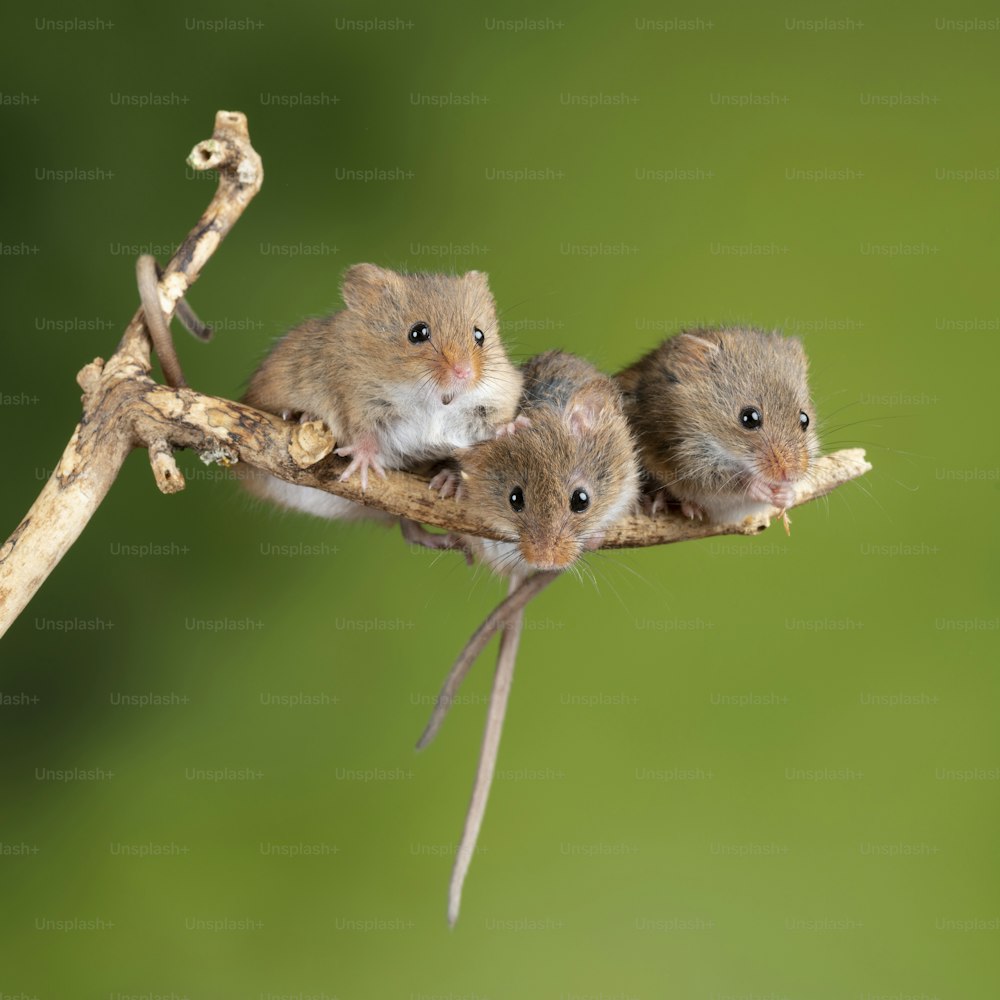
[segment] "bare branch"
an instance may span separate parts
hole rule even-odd
[[[48,482],[23,520],[0,550],[0,636],[4,633],[82,531],[116,479],[129,452],[136,446],[148,447],[158,485],[167,492],[184,487],[167,446],[192,446],[190,428],[174,428],[170,416],[183,408],[184,400],[156,398],[156,392],[180,393],[186,390],[164,390],[150,381],[150,342],[141,307],[129,324],[115,354],[105,363],[98,358],[79,373],[78,382],[84,390],[83,416]],[[157,288],[165,324],[169,322],[175,308],[263,182],[261,159],[251,146],[245,116],[237,112],[218,112],[213,137],[197,145],[188,160],[193,168],[219,170],[219,185],[211,203],[166,267]],[[205,435],[193,436],[204,444]]]
[[[218,169],[220,182],[211,203],[161,273],[152,257],[141,258],[136,267],[141,303],[109,361],[95,359],[76,376],[83,393],[83,414],[56,468],[28,514],[0,550],[0,637],[6,631],[85,527],[117,477],[130,450],[146,447],[156,486],[164,493],[178,493],[186,484],[172,453],[177,448],[195,449],[205,461],[252,466],[292,483],[316,488],[401,517],[408,537],[430,547],[461,547],[460,534],[514,542],[458,500],[440,498],[422,478],[398,471],[373,481],[364,493],[356,480],[338,480],[347,463],[331,454],[337,443],[320,422],[290,423],[242,404],[198,393],[187,387],[168,329],[175,312],[192,333],[206,340],[210,334],[183,298],[263,182],[263,166],[249,139],[246,118],[240,113],[219,111],[212,139],[197,144],[187,160],[194,169]],[[418,748],[433,739],[465,674],[495,632],[503,629],[474,788],[450,886],[449,921],[457,920],[464,880],[474,852],[493,777],[526,604],[560,574],[549,571],[511,582],[510,593],[474,634],[450,671]],[[603,548],[641,547],[727,534],[757,534],[770,524],[770,516],[752,517],[733,525],[694,523],[670,512],[657,516],[629,515],[606,532]],[[793,507],[813,499],[871,469],[862,450],[850,450],[819,458],[798,490]],[[168,386],[158,385],[151,377],[151,348],[156,350]],[[420,525],[438,526],[457,537],[430,535]]]
[[[105,363],[98,358],[79,372],[84,415],[53,474],[30,511],[0,551],[0,636],[16,617],[85,526],[114,481],[130,449],[147,447],[158,487],[168,493],[184,488],[184,480],[169,453],[172,448],[193,448],[207,460],[255,466],[289,482],[314,487],[413,521],[466,535],[513,541],[457,500],[439,498],[420,477],[397,471],[372,482],[363,494],[356,479],[342,483],[338,478],[347,463],[330,454],[336,443],[321,423],[291,424],[238,403],[198,393],[186,387],[163,387],[150,379],[150,338],[141,307],[129,324],[115,354]],[[218,112],[213,138],[197,144],[187,161],[195,168],[219,170],[219,186],[207,210],[166,266],[156,288],[162,318],[166,325],[208,260],[263,182],[261,160],[250,144],[245,116],[232,112]],[[756,534],[770,524],[767,517],[751,518],[738,525],[694,524],[671,512],[653,518],[637,515],[624,518],[605,536],[605,548],[640,547],[733,533]],[[842,451],[817,461],[795,501],[802,504],[869,470],[862,450]],[[147,288],[145,298],[152,300],[152,288]]]

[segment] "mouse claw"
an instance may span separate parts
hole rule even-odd
[[[346,446],[336,449],[333,453],[341,457],[352,457],[352,461],[338,479],[342,482],[346,482],[357,471],[359,475],[362,492],[366,492],[368,485],[368,470],[373,469],[381,478],[386,479],[386,473],[376,446],[369,443],[363,443],[358,445]]]
[[[517,430],[531,426],[531,421],[529,417],[521,413],[512,421],[498,425],[495,429],[495,437],[498,438],[515,434]]]
[[[285,408],[280,411],[280,415],[283,420],[292,421],[303,424],[315,421],[323,422],[321,418],[304,411],[300,411],[288,408]]]
[[[706,517],[706,510],[700,505],[691,501],[682,501],[681,506],[681,511],[683,515],[691,520],[703,521]]]
[[[655,517],[659,512],[667,509],[669,504],[668,499],[662,489],[658,489],[651,492],[643,492],[638,496],[637,505],[639,513],[643,514],[650,517]]]
[[[457,501],[462,495],[462,479],[460,473],[454,470],[445,468],[439,471],[428,483],[428,490],[436,490],[441,498],[454,497]]]

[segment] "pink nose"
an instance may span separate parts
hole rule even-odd
[[[452,371],[456,378],[463,380],[468,379],[472,373],[471,365],[464,363],[456,363],[452,365]]]

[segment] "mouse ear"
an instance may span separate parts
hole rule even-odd
[[[788,345],[788,349],[792,351],[796,356],[800,358],[803,363],[807,363],[807,357],[803,343],[798,337],[781,337],[782,341]]]
[[[699,331],[689,333],[685,332],[678,335],[670,342],[673,348],[671,361],[677,368],[692,367],[700,367],[708,364],[721,349],[721,345],[706,332]]]
[[[601,380],[592,380],[579,389],[571,396],[565,411],[565,419],[571,433],[578,437],[590,432],[595,426],[603,413],[612,407],[613,396],[606,385]]]
[[[399,290],[402,285],[402,277],[396,272],[368,263],[362,263],[353,266],[347,270],[342,281],[341,290],[343,301],[350,310],[363,311],[374,306],[384,294]]]
[[[488,281],[488,276],[486,272],[475,270],[464,273],[462,280],[471,287],[475,289],[489,294],[490,291]]]

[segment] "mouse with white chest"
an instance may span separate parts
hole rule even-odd
[[[366,490],[370,470],[384,476],[385,470],[445,459],[455,451],[492,436],[514,419],[522,378],[508,358],[498,334],[495,304],[485,274],[475,271],[458,276],[438,274],[402,274],[370,264],[358,264],[346,271],[341,289],[346,309],[328,317],[308,320],[280,339],[251,378],[244,402],[287,419],[323,420],[337,440],[336,454],[352,459],[341,479],[357,474]],[[326,517],[371,516],[374,512],[323,491],[288,484],[269,476],[250,472],[243,479],[251,491],[274,501]]]
[[[808,388],[806,356],[800,340],[751,328],[731,328],[687,330],[670,338],[616,377],[637,441],[653,513],[670,497],[680,502],[682,512],[689,518],[728,523],[777,508],[781,513],[794,502],[796,486],[808,477],[811,464],[819,452],[815,415]]]
[[[497,532],[518,539],[513,542],[464,537],[465,546],[498,573],[518,576],[532,570],[566,569],[585,551],[599,547],[607,528],[633,505],[638,490],[638,463],[618,390],[610,379],[585,360],[565,352],[551,351],[529,360],[521,368],[525,383],[517,432],[485,442],[459,453],[463,499],[478,510]]]

